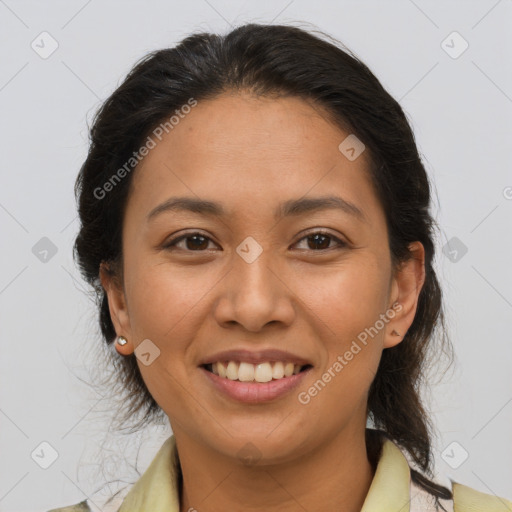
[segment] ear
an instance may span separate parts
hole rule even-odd
[[[404,262],[396,272],[392,279],[389,308],[391,309],[394,303],[399,303],[401,307],[394,306],[395,315],[387,324],[384,342],[384,348],[389,348],[394,346],[401,342],[413,322],[416,313],[419,295],[423,286],[425,279],[425,250],[420,241],[409,244],[409,248],[412,254],[411,258]],[[399,332],[398,336],[393,331]]]
[[[132,341],[132,335],[129,316],[123,287],[118,274],[111,269],[107,263],[101,261],[99,275],[101,283],[107,295],[110,314],[114,327],[118,336],[123,336],[127,338],[129,342]],[[133,342],[129,344],[133,347]]]

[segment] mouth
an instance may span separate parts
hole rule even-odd
[[[260,361],[254,364],[243,361],[232,361],[220,361],[202,364],[198,367],[206,378],[207,383],[223,396],[231,400],[253,405],[262,404],[284,399],[291,396],[292,391],[302,384],[314,367],[310,364],[299,364],[291,362],[275,361]]]
[[[250,383],[265,383],[287,379],[295,375],[306,372],[312,368],[311,364],[302,365],[291,362],[275,361],[270,361],[254,364],[243,361],[219,361],[201,365],[205,370],[223,379],[234,381]]]

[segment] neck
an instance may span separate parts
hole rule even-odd
[[[293,460],[284,464],[265,464],[261,461],[253,466],[245,466],[230,458],[219,456],[218,452],[208,450],[204,445],[199,445],[181,432],[174,432],[179,450],[182,479],[180,494],[180,512],[207,510],[213,512],[230,510],[281,512],[303,512],[307,510],[331,512],[334,505],[347,512],[360,512],[374,476],[375,468],[368,458],[364,430],[356,432],[341,432],[336,437]]]

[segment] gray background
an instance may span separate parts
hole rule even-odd
[[[434,209],[442,230],[435,264],[444,288],[446,313],[458,361],[433,390],[430,408],[440,434],[435,444],[439,480],[453,479],[490,494],[512,498],[512,384],[511,380],[512,342],[510,335],[512,304],[512,183],[510,143],[512,108],[511,36],[512,0],[450,1],[401,0],[384,2],[307,0],[262,1],[192,0],[187,2],[74,0],[48,2],[0,0],[0,65],[1,156],[0,220],[2,240],[0,255],[0,451],[0,511],[44,510],[89,498],[109,479],[135,480],[134,459],[140,446],[138,469],[143,471],[169,432],[164,425],[135,435],[108,435],[108,403],[82,381],[95,366],[94,349],[99,343],[95,312],[70,254],[78,227],[72,186],[87,149],[87,120],[118,85],[135,61],[151,50],[173,45],[194,30],[223,31],[248,21],[299,24],[305,28],[320,28],[347,45],[369,66],[410,117],[427,169],[435,184]],[[30,46],[34,42],[48,51],[52,43],[45,31],[60,45],[46,60]],[[51,449],[39,443],[48,442],[59,455],[46,470],[39,466],[50,462]],[[58,252],[41,253],[48,245],[47,237]]]

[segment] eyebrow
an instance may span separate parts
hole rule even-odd
[[[299,216],[316,211],[332,209],[340,210],[354,217],[363,222],[369,222],[362,210],[352,203],[338,196],[323,196],[315,198],[304,198],[289,200],[280,204],[274,212],[274,216],[276,220],[284,217],[293,216]],[[165,212],[174,212],[185,211],[207,216],[220,217],[225,217],[227,214],[223,207],[220,203],[207,200],[203,200],[191,197],[171,197],[153,209],[147,216],[148,222],[157,216]]]

